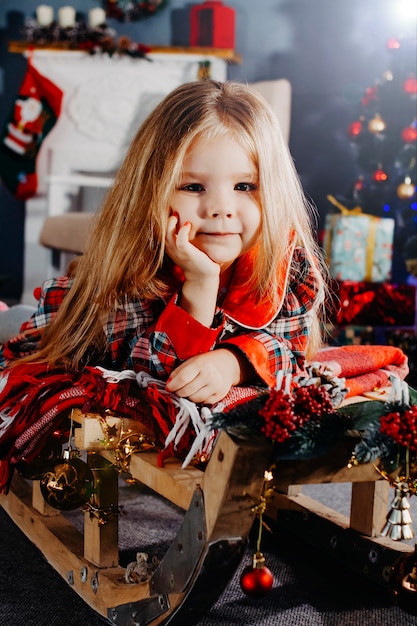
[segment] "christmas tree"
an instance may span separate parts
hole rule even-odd
[[[358,106],[357,116],[347,129],[352,148],[357,169],[356,177],[346,198],[337,197],[348,208],[359,206],[363,213],[381,217],[393,218],[395,222],[392,269],[392,281],[399,284],[407,282],[409,278],[405,258],[412,256],[414,247],[412,237],[417,235],[417,164],[416,157],[417,135],[417,103],[416,48],[417,40],[413,38],[404,40],[392,39],[387,43],[391,61],[390,66],[376,82],[366,89]],[[413,258],[417,259],[417,241]]]

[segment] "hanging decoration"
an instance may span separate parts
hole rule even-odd
[[[240,584],[244,593],[249,596],[255,598],[260,598],[268,594],[271,590],[273,586],[274,580],[273,574],[265,564],[265,558],[261,550],[262,529],[264,525],[269,530],[266,526],[263,519],[263,514],[265,513],[267,502],[274,490],[268,486],[273,477],[272,471],[266,471],[264,475],[264,483],[262,493],[258,502],[252,509],[256,514],[259,521],[259,527],[255,554],[252,557],[252,563],[244,568],[240,577]]]
[[[388,180],[388,176],[387,172],[383,169],[381,165],[379,165],[379,166],[372,174],[372,180],[376,182],[377,183],[384,183]]]
[[[386,124],[379,113],[377,113],[374,117],[369,120],[368,125],[368,129],[370,133],[377,134],[382,133],[386,128]]]
[[[359,136],[362,131],[363,131],[363,118],[362,118],[351,123],[348,128],[348,135],[352,138]]]
[[[120,21],[129,22],[141,20],[154,16],[167,5],[167,0],[107,0],[105,4],[106,12],[107,16]]]
[[[94,482],[93,475],[87,464],[78,457],[75,451],[65,450],[62,458],[51,462],[49,468],[43,475],[40,481],[40,488],[43,496],[47,503],[54,508],[63,511],[70,511],[79,508],[89,500],[94,490]]]
[[[416,192],[416,186],[411,183],[411,178],[407,176],[404,180],[404,182],[400,184],[397,188],[397,194],[399,198],[404,200],[412,198]]]
[[[80,452],[73,446],[74,426],[72,414],[71,415],[71,423],[69,432],[67,449],[63,450],[62,457],[51,461],[40,479],[40,489],[43,496],[47,503],[54,508],[63,511],[70,511],[79,508],[88,502],[94,493],[94,479],[93,474],[87,463],[80,458]]]
[[[62,90],[54,83],[42,74],[34,67],[31,57],[29,57],[27,69],[12,109],[0,136],[0,175],[4,184],[17,199],[26,200],[35,195],[38,187],[38,178],[36,170],[36,161],[44,140],[55,125],[60,115],[63,96]]]
[[[387,517],[387,521],[381,532],[382,537],[388,537],[395,541],[406,540],[411,540],[414,536],[414,532],[412,526],[412,520],[410,512],[410,504],[408,498],[410,491],[408,484],[405,482],[394,482],[395,488],[395,493],[393,502]]]

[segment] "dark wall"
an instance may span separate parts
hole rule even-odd
[[[224,1],[236,10],[236,49],[242,56],[242,64],[229,66],[229,78],[248,82],[284,77],[289,79],[293,89],[292,118],[290,146],[306,192],[316,204],[322,217],[328,211],[327,194],[344,194],[351,187],[354,174],[353,158],[346,132],[347,126],[355,117],[358,95],[387,69],[390,60],[386,45],[390,37],[415,36],[416,29],[415,18],[401,15],[400,10],[407,0],[259,0],[255,3],[244,0]],[[7,53],[7,41],[20,38],[19,28],[25,18],[33,15],[39,2],[35,0],[0,0],[0,71],[2,75],[0,86],[0,124],[4,122],[24,74],[25,62],[21,56]],[[2,241],[9,241],[13,250],[0,249],[0,277],[8,269],[12,256],[16,278],[13,282],[13,296],[18,293],[22,262],[22,224],[25,208],[0,189],[0,224]],[[172,41],[171,11],[190,4],[181,0],[170,0],[166,8],[150,19],[128,24],[110,21],[109,25],[136,41],[152,45],[170,45]],[[81,16],[87,17],[88,9],[101,4],[92,0],[47,0],[56,9],[65,4],[73,5]],[[5,295],[0,283],[0,298]]]

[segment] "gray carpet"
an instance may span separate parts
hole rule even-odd
[[[240,571],[250,562],[254,549],[254,539],[252,537],[241,564],[230,583],[217,602],[195,626],[416,626],[417,619],[393,605],[388,590],[343,567],[334,560],[305,543],[302,538],[281,531],[263,534],[262,548],[268,565],[275,577],[274,587],[267,597],[255,601],[244,595],[239,584]],[[0,626],[103,626],[104,621],[84,603],[46,562],[40,553],[26,538],[8,517],[0,508]],[[134,560],[137,549],[161,557],[174,537],[182,519],[182,511],[145,489],[121,483],[120,549],[122,565]],[[303,488],[306,493],[342,509],[348,506],[348,484]],[[77,526],[82,524],[82,513],[74,512],[69,515]]]

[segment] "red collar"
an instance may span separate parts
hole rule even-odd
[[[259,252],[259,247],[254,248],[237,259],[233,277],[221,307],[229,318],[241,326],[251,329],[260,329],[269,325],[276,316],[281,308],[287,287],[290,266],[295,244],[294,239],[289,247],[285,262],[277,269],[278,279],[278,303],[275,307],[268,297],[258,301],[254,293],[248,290],[247,277],[253,275],[253,270],[256,257]],[[183,283],[184,277],[182,271],[178,266],[174,266],[173,273],[176,279]]]
[[[278,304],[274,306],[270,299],[266,297],[258,301],[254,294],[248,291],[247,284],[247,277],[253,275],[253,269],[256,257],[259,252],[257,248],[252,249],[237,260],[234,274],[230,285],[222,306],[227,316],[240,325],[252,329],[259,329],[268,326],[276,316],[281,308],[287,287],[291,257],[294,249],[294,244],[292,244],[288,251],[286,261],[277,269],[278,277]]]

